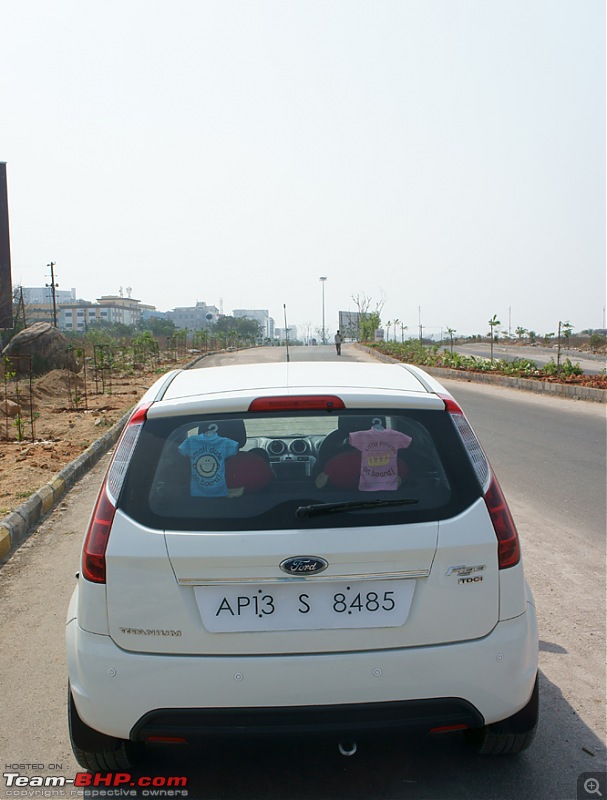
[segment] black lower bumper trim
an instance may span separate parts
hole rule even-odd
[[[454,726],[480,727],[484,725],[483,715],[471,704],[460,698],[435,698],[424,700],[320,706],[311,706],[211,709],[158,709],[145,714],[134,727],[130,738],[135,741],[146,741],[152,737],[181,737],[191,740],[222,736],[332,734],[354,733],[428,731],[432,729]]]

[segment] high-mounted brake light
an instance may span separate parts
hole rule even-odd
[[[127,468],[151,403],[136,408],[127,423],[118,444],[98,497],[84,542],[82,556],[82,576],[88,580],[97,583],[106,583],[106,567],[105,556],[111,528],[116,509],[116,505],[124,480]]]
[[[301,395],[299,396],[286,396],[264,397],[257,398],[250,404],[249,412],[269,412],[282,411],[315,410],[332,411],[345,409],[345,405],[342,399],[336,396],[328,395]]]

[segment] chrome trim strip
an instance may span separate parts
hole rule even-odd
[[[271,584],[329,582],[371,580],[383,580],[427,578],[431,571],[421,569],[389,573],[367,573],[338,575],[298,576],[284,577],[280,576],[260,578],[259,577],[225,578],[178,578],[178,585],[203,585],[216,586],[220,585]]]

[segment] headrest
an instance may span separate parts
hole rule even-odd
[[[340,453],[332,457],[323,468],[323,472],[327,477],[327,481],[330,487],[340,489],[356,489],[359,485],[361,474],[361,467],[362,453],[359,451],[352,450]],[[409,470],[406,462],[399,458],[397,460],[397,472],[401,480],[405,480],[408,476]]]
[[[226,460],[226,483],[229,489],[242,488],[246,491],[257,491],[265,487],[271,482],[273,476],[268,460],[254,452],[242,451]]]

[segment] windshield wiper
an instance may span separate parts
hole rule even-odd
[[[331,503],[323,503],[297,507],[296,513],[297,518],[309,518],[315,516],[352,511],[403,505],[415,504],[419,500],[412,498],[402,498],[398,499],[377,500],[361,501],[351,501]]]

